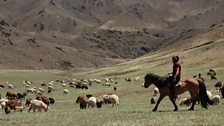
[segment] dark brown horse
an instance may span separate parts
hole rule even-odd
[[[174,87],[175,94],[178,95],[183,93],[187,91],[189,91],[189,92],[191,96],[192,105],[190,109],[188,110],[194,110],[194,106],[196,102],[196,101],[200,101],[202,106],[202,107],[207,109],[208,104],[212,104],[212,102],[208,97],[207,93],[206,92],[206,87],[203,81],[195,79],[196,78],[187,78],[183,81],[182,81],[180,85]],[[165,96],[169,96],[169,90],[167,86],[167,81],[168,77],[161,77],[157,75],[152,73],[148,73],[145,77],[144,87],[147,88],[152,84],[154,84],[158,89],[159,87],[160,96],[153,111],[156,111],[161,101]],[[178,109],[174,99],[170,99],[172,102],[175,108],[174,111],[177,111]]]

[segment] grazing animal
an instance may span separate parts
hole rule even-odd
[[[151,104],[155,104],[156,102],[155,98],[153,96],[150,101]]]
[[[38,88],[38,91],[42,93],[44,93],[44,89],[42,88]]]
[[[77,101],[75,102],[80,104],[80,109],[86,109],[88,101],[87,103],[88,99],[88,97],[84,96],[78,96],[76,100]]]
[[[110,83],[104,83],[103,86],[111,86]]]
[[[125,80],[131,82],[131,78],[129,77],[125,77]]]
[[[76,85],[76,89],[79,88],[84,89],[88,89],[88,88],[87,84],[81,83],[77,83]]]
[[[28,93],[23,92],[25,93],[17,93],[17,99],[24,99],[27,94]]]
[[[8,88],[11,89],[15,88],[14,87],[14,85],[10,84],[8,84]]]
[[[64,89],[63,92],[64,94],[68,94],[69,93],[68,89]]]
[[[216,90],[220,89],[222,86],[223,85],[221,81],[220,81],[216,83],[215,86]]]
[[[6,87],[2,84],[0,84],[0,88],[4,88]]]
[[[103,101],[97,98],[96,101],[97,99],[96,104],[97,108],[101,108],[103,103]]]
[[[211,80],[216,79],[217,79],[216,76],[216,72],[212,69],[211,69],[207,72],[207,76],[210,76]]]
[[[33,93],[37,90],[33,88],[29,88],[25,91],[28,93]]]
[[[6,96],[7,98],[12,100],[13,99],[17,99],[17,97],[18,97],[16,93],[8,92],[7,91]]]
[[[155,96],[159,93],[159,89],[156,87],[153,89],[154,95]]]
[[[50,85],[48,86],[48,90],[54,90],[54,87]]]
[[[24,107],[22,107],[22,105],[21,101],[17,100],[8,100],[6,103],[5,109],[5,113],[7,114],[10,113],[10,110],[13,109],[15,113],[16,110],[19,110],[21,113],[23,111]]]
[[[109,99],[109,95],[104,95],[102,96],[104,104],[108,104],[112,103],[111,99]]]
[[[41,86],[47,86],[47,84],[45,83],[41,83]]]
[[[49,97],[50,104],[54,104],[55,103],[55,99],[51,97]]]
[[[88,109],[90,107],[94,108],[96,105],[97,99],[94,97],[90,97],[87,101]]]
[[[106,104],[112,104],[112,107],[120,105],[119,104],[119,97],[115,94],[110,94],[106,95],[103,95],[103,102]]]
[[[209,99],[212,100],[212,93],[211,92],[207,90],[206,92],[207,94]]]
[[[48,93],[51,93],[51,89],[48,89]]]
[[[179,105],[182,106],[190,106],[191,104],[192,103],[190,98],[185,98],[181,99],[181,100]]]
[[[50,98],[46,96],[38,96],[37,95],[36,100],[40,100],[43,101],[48,107],[50,104],[54,104],[54,102],[55,102],[53,98]]]
[[[62,87],[66,87],[68,86],[64,83],[62,83]]]
[[[3,111],[3,108],[4,110],[6,106],[6,102],[8,102],[8,99],[1,99],[0,101],[0,105]]]
[[[40,113],[43,108],[46,113],[49,108],[48,109],[48,105],[46,105],[43,101],[34,99],[30,101],[30,103],[31,103],[29,108],[28,111],[29,113],[33,108],[33,112],[36,112],[36,109],[38,109],[38,113],[39,111]]]
[[[86,97],[89,98],[93,96],[92,94],[87,94]]]
[[[222,96],[223,99],[224,97],[224,87],[223,85],[220,89]]]
[[[188,90],[191,96],[192,105],[189,110],[194,110],[194,107],[196,103],[196,101],[200,100],[202,107],[207,109],[208,104],[212,105],[212,101],[209,98],[206,92],[206,87],[203,81],[195,79],[196,78],[188,78],[183,81],[179,85],[174,87],[174,91],[176,95],[178,95],[183,93]],[[161,77],[157,75],[152,73],[149,73],[145,75],[144,80],[145,78],[144,87],[147,88],[152,84],[153,84],[159,89],[160,95],[155,107],[154,107],[153,111],[157,111],[157,109],[160,103],[165,96],[169,96],[169,90],[167,86],[167,83],[168,77]],[[178,108],[176,104],[174,99],[170,99],[174,106],[174,111],[178,111]]]
[[[34,100],[31,98],[27,98],[26,101],[25,106],[29,107],[31,103],[31,100]]]
[[[221,97],[219,95],[215,95],[212,97],[213,105],[218,105],[220,102]]]
[[[140,79],[140,77],[136,77],[135,76],[134,81],[139,81]]]

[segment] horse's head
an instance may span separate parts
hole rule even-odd
[[[153,78],[153,74],[152,73],[148,73],[148,75],[147,73],[145,77],[144,80],[145,78],[144,87],[147,88],[154,82],[152,82]]]

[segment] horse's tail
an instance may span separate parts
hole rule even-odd
[[[208,104],[212,105],[213,103],[209,98],[207,94],[207,92],[205,84],[202,80],[198,80],[199,84],[199,95],[202,107],[206,109],[207,109]]]

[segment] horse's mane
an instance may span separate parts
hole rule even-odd
[[[160,88],[166,86],[167,81],[168,77],[169,76],[160,76],[156,74],[152,73],[148,73],[147,76],[151,77],[150,78],[158,88]]]

